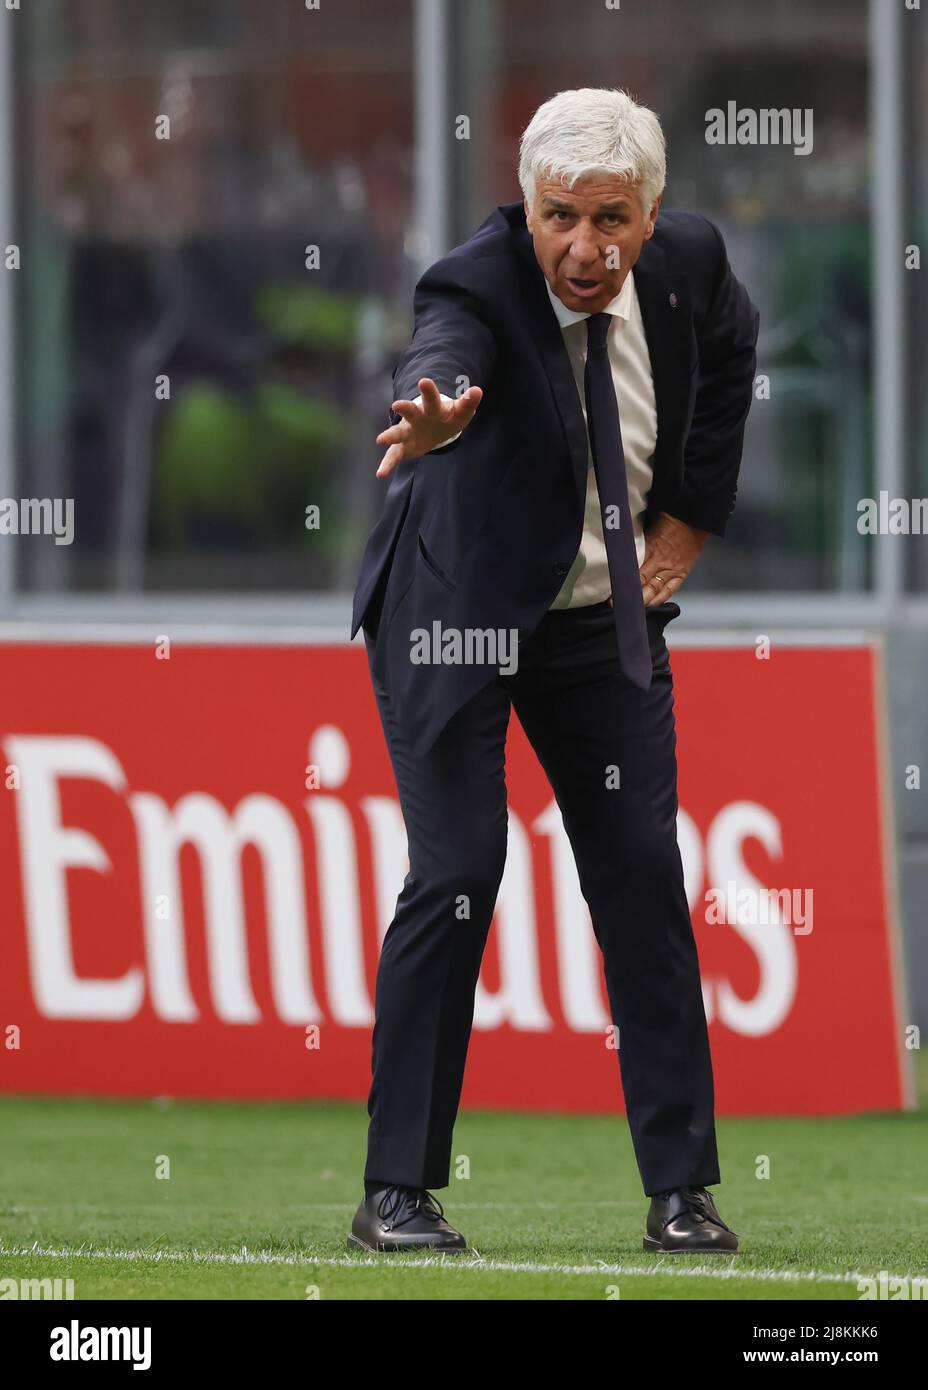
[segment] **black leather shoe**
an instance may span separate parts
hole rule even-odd
[[[723,1221],[709,1192],[704,1187],[683,1187],[652,1196],[643,1245],[645,1251],[664,1253],[714,1253],[729,1254],[738,1252],[738,1236]]]
[[[362,1249],[369,1252],[390,1253],[413,1249],[426,1249],[441,1253],[459,1253],[467,1249],[464,1237],[444,1219],[442,1207],[433,1196],[424,1189],[395,1185],[372,1191],[362,1202],[355,1215],[347,1242],[349,1250]]]

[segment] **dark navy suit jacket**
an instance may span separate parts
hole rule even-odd
[[[588,437],[575,379],[520,202],[500,205],[468,240],[430,267],[415,286],[415,334],[395,365],[393,399],[415,399],[420,377],[429,375],[449,397],[477,384],[485,393],[473,419],[454,442],[417,459],[405,459],[391,472],[382,513],[365,548],[354,598],[351,638],[363,624],[372,644],[372,672],[388,690],[400,728],[416,756],[426,752],[452,715],[500,670],[495,665],[416,665],[410,658],[413,628],[533,630],[557,595],[580,546],[587,481]],[[732,273],[720,233],[706,217],[687,212],[661,212],[633,270],[649,352],[656,400],[657,436],[644,528],[662,511],[721,537],[735,502],[746,415],[752,398],[758,313]]]

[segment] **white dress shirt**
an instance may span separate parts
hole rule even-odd
[[[617,395],[630,508],[639,567],[644,562],[645,540],[642,518],[653,476],[651,462],[657,439],[657,415],[650,360],[633,274],[629,271],[619,294],[602,310],[613,317],[607,336],[607,347]],[[583,528],[579,551],[551,608],[557,609],[587,606],[610,598],[612,588],[603,533],[600,503],[592,455],[588,448],[588,470]],[[581,408],[586,419],[584,376],[587,347],[587,329],[581,326],[590,314],[569,309],[551,290],[546,279],[544,285],[559,323],[576,381]],[[438,448],[442,448],[460,436],[460,432]],[[442,394],[443,402],[452,399]]]
[[[630,270],[618,295],[602,310],[612,316],[607,336],[607,346],[618,402],[630,508],[639,567],[644,561],[645,541],[642,518],[653,476],[651,462],[657,439],[657,415],[649,354],[633,275]],[[591,449],[588,453],[587,491],[580,549],[562,587],[551,606],[555,609],[584,606],[603,601],[612,594],[596,478]],[[584,380],[587,346],[586,320],[591,315],[567,308],[544,281],[561,329],[574,373],[582,410],[586,419]]]

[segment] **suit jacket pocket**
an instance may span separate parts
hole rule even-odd
[[[417,533],[418,541],[418,551],[420,560],[436,579],[440,582],[452,593],[456,588],[454,581],[449,578],[431,554],[423,538],[421,530]]]

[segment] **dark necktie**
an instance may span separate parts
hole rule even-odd
[[[607,336],[611,315],[597,312],[587,319],[588,346],[584,377],[588,429],[602,515],[604,540],[608,559],[620,663],[623,671],[634,684],[644,690],[650,689],[652,668],[643,596],[629,502],[618,406],[607,346]]]

